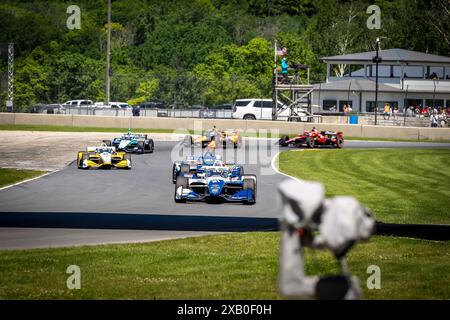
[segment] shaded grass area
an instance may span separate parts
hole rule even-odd
[[[33,178],[46,173],[45,171],[23,170],[0,168],[0,187],[8,186],[9,185],[25,180]]]
[[[385,222],[400,223],[450,224],[450,190],[449,186],[450,172],[446,167],[450,156],[450,149],[351,149],[329,150],[304,150],[300,152],[285,152],[280,155],[280,169],[287,174],[295,176],[305,180],[312,180],[324,183],[328,196],[343,195],[352,195],[365,205],[372,210],[377,220]]]
[[[112,245],[85,247],[0,252],[0,299],[280,299],[277,286],[278,266],[279,232],[264,233],[241,233],[157,242],[146,244]],[[450,243],[379,237],[375,237],[370,242],[358,245],[349,254],[349,263],[352,270],[359,277],[367,299],[446,299],[450,297],[448,265],[450,253]],[[338,272],[337,265],[328,252],[307,252],[307,272],[322,274]],[[66,286],[68,265],[78,265],[81,270],[81,290],[68,290]],[[375,264],[381,268],[381,290],[368,290],[365,284],[368,277],[367,267]]]

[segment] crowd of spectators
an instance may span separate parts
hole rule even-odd
[[[421,107],[423,106],[409,106],[406,111],[406,115],[410,117],[418,117],[422,118],[425,117],[429,117],[434,114],[435,115],[443,115],[447,117],[447,116],[450,112],[450,107],[444,108],[446,107],[437,106],[433,107],[429,106]]]
[[[428,106],[423,107],[421,106],[409,106],[406,110],[406,116],[411,117],[425,118],[429,118],[431,127],[447,127],[447,116],[450,112],[450,107],[444,108],[446,107],[436,106],[432,107]]]

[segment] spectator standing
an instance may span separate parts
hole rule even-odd
[[[288,84],[288,71],[289,65],[288,65],[286,56],[283,56],[282,60],[281,61],[281,73],[283,77],[282,81],[280,82],[283,84]]]
[[[393,110],[393,114],[394,120],[398,120],[398,116],[399,110],[397,105],[395,105]]]
[[[440,113],[438,115],[438,121],[439,127],[443,128],[447,126],[447,115],[445,109],[442,109]]]
[[[434,112],[430,117],[431,128],[432,127],[438,127],[438,124],[439,120],[436,114]]]

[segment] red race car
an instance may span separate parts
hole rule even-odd
[[[310,148],[313,148],[318,145],[329,145],[333,146],[337,148],[342,148],[344,143],[343,132],[324,131],[318,132],[314,129],[311,131],[307,131],[293,138],[290,138],[287,136],[282,137],[279,141],[279,144],[283,147],[292,145],[298,147],[306,146]]]

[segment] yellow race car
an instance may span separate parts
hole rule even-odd
[[[228,129],[221,132],[221,138],[223,146],[226,147],[227,145],[231,145],[235,148],[237,148],[241,146],[242,142],[242,138],[240,135],[239,131],[235,129]]]
[[[131,156],[125,152],[117,152],[115,147],[108,146],[104,143],[97,147],[87,147],[87,151],[79,151],[77,157],[77,167],[80,169],[98,168],[105,169],[117,168],[118,169],[131,169],[132,164],[131,161]]]
[[[195,138],[190,135],[185,136],[183,143],[186,147],[193,146],[200,146],[204,148],[209,146],[212,141],[216,142],[213,144],[217,147],[222,146],[225,148],[231,145],[237,148],[241,146],[242,142],[242,138],[240,135],[239,131],[235,129],[219,130],[214,127],[212,130],[205,131],[202,135]]]

